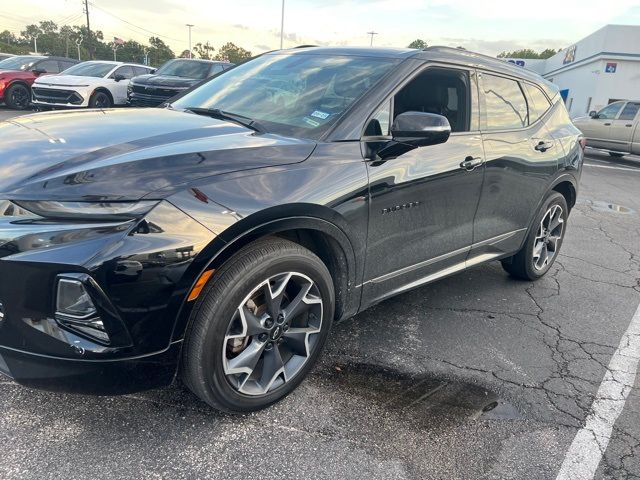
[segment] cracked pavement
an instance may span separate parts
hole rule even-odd
[[[497,263],[481,266],[389,300],[335,326],[324,355],[310,377],[290,397],[267,411],[240,417],[221,415],[211,410],[179,386],[122,397],[71,396],[25,389],[0,376],[0,479],[127,478],[152,479],[238,478],[497,479],[554,479],[577,430],[583,426],[610,361],[640,301],[640,159],[611,160],[608,156],[591,150],[584,171],[578,204],[572,212],[561,254],[548,275],[536,283],[511,280]],[[616,424],[595,478],[640,478],[640,390],[635,385]],[[629,208],[632,212],[623,213],[608,209],[609,203]],[[633,171],[597,167],[622,166]]]

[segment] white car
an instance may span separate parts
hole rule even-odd
[[[112,61],[86,61],[73,66],[57,75],[44,76],[35,80],[32,89],[32,104],[41,107],[108,108],[116,105],[125,105],[127,101],[127,87],[132,77],[152,73],[155,69],[148,66]]]

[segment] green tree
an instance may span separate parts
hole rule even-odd
[[[210,60],[214,58],[214,54],[215,48],[209,44],[208,40],[205,44],[197,43],[194,48],[195,53],[202,59],[206,59]]]
[[[420,49],[424,49],[428,46],[426,41],[421,39],[417,39],[413,41],[408,45],[408,48]]]
[[[159,66],[171,59],[175,58],[175,54],[160,38],[156,37],[151,37],[149,40],[151,47],[149,50],[149,64],[155,66]]]
[[[251,52],[230,42],[220,47],[219,52],[214,59],[221,61],[228,61],[232,63],[237,64],[242,62],[248,59],[252,56]]]
[[[497,58],[511,58],[534,59],[545,59],[550,57],[556,54],[557,50],[547,48],[539,53],[531,49],[522,49],[509,52],[504,51],[499,54]]]

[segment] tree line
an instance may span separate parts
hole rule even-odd
[[[18,36],[7,30],[0,32],[0,52],[16,54],[27,54],[34,51],[36,41],[38,54],[53,55],[88,60],[90,56],[88,51],[89,37],[86,25],[68,25],[58,26],[54,21],[46,20],[35,24],[27,25]],[[91,30],[91,50],[94,59],[103,60],[113,60],[114,56],[113,49],[116,48],[117,60],[126,62],[143,63],[147,60],[148,64],[156,67],[170,59],[176,58],[175,52],[160,38],[153,36],[149,38],[147,46],[134,40],[127,40],[121,44],[117,44],[112,40],[105,39],[103,32],[99,30]],[[211,59],[229,61],[233,63],[238,63],[251,57],[251,52],[235,45],[230,42],[224,45],[217,51],[208,43],[197,43],[192,52],[192,58]],[[180,56],[185,58],[189,56],[189,50],[184,50]]]

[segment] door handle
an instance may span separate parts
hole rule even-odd
[[[625,127],[631,127],[634,125],[632,124],[626,124]]]
[[[609,126],[612,124],[609,122],[607,123],[602,124],[605,126]]]
[[[541,141],[533,148],[537,151],[541,152],[545,152],[549,149],[553,147],[553,142],[549,142]]]
[[[460,163],[460,168],[470,171],[474,170],[477,167],[483,163],[483,159],[481,157],[477,157],[467,156],[464,161]]]

